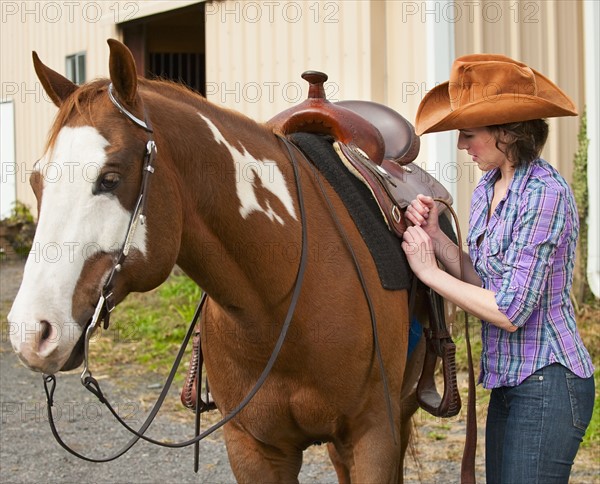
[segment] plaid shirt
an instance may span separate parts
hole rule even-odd
[[[486,322],[482,322],[482,349],[480,382],[487,388],[517,385],[540,368],[558,362],[580,377],[589,378],[594,370],[589,353],[584,346],[576,327],[574,312],[570,297],[576,245],[579,227],[576,206],[569,186],[556,170],[544,160],[538,159],[532,163],[517,169],[505,196],[487,220],[498,170],[491,170],[483,175],[473,194],[469,226],[468,247],[476,271],[482,279],[483,287],[494,292],[499,309],[519,329],[512,334]]]

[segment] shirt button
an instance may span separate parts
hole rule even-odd
[[[543,381],[544,377],[543,376],[539,376],[538,379],[539,381]]]

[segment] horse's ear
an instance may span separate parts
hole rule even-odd
[[[137,92],[137,75],[135,63],[132,55],[129,49],[123,44],[113,39],[107,39],[110,48],[109,69],[111,80],[120,100],[126,103],[133,103]]]
[[[35,71],[44,89],[50,97],[56,106],[60,107],[63,102],[78,88],[78,86],[65,77],[44,65],[35,51],[33,51],[32,54],[33,62]]]

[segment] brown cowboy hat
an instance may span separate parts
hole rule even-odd
[[[577,115],[574,103],[558,86],[538,72],[524,64],[502,55],[490,54],[473,54],[457,58],[453,63],[449,81],[434,87],[422,100],[417,112],[415,126],[417,134],[478,127],[552,117]]]

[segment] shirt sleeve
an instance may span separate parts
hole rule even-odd
[[[535,309],[539,307],[558,245],[561,239],[566,223],[566,206],[564,194],[541,184],[533,190],[523,194],[520,211],[512,231],[512,241],[504,256],[504,269],[501,288],[496,294],[496,300],[499,309],[515,326],[520,327],[525,324]]]

